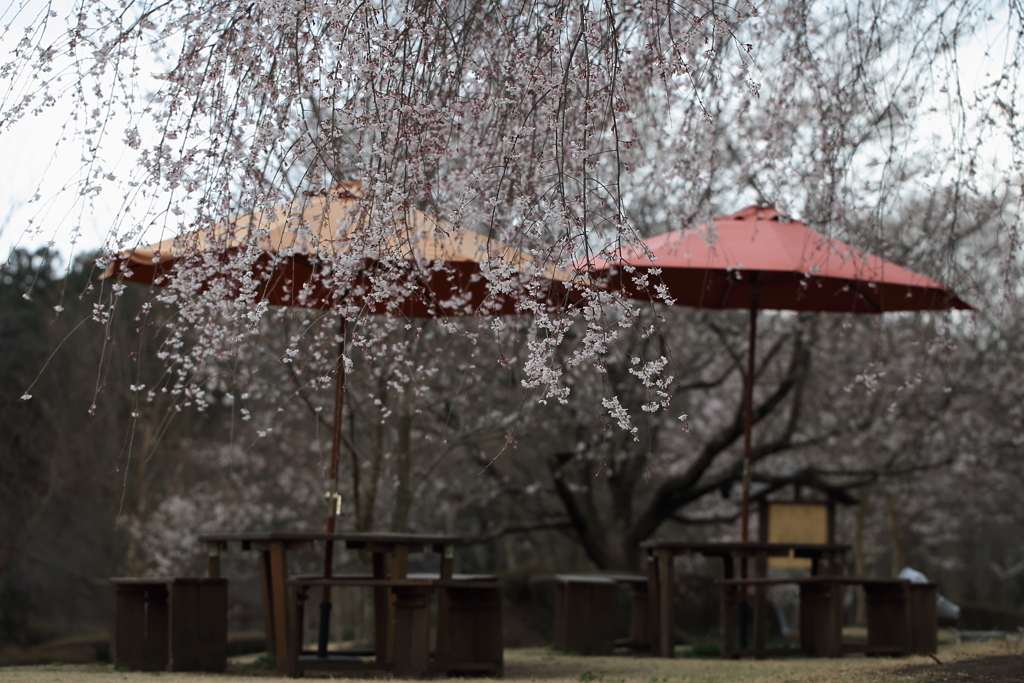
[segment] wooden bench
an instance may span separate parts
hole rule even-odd
[[[432,582],[425,580],[374,578],[369,575],[341,575],[330,578],[316,577],[295,577],[287,581],[292,609],[288,625],[287,674],[292,677],[302,677],[306,671],[371,671],[388,672],[401,677],[421,677],[427,673],[429,666],[429,595],[433,590]],[[326,657],[320,657],[315,651],[303,649],[305,605],[310,588],[325,587],[363,587],[388,590],[393,596],[393,637],[389,647],[392,657],[389,662],[388,653],[377,652],[374,663],[364,661],[365,652],[329,652]]]
[[[377,671],[403,677],[421,677],[431,673],[470,673],[495,676],[503,676],[503,650],[500,583],[494,575],[455,574],[449,579],[441,579],[439,573],[413,574],[404,579],[376,578],[369,574],[346,574],[326,579],[320,576],[295,577],[288,581],[293,612],[288,630],[294,640],[289,644],[287,674],[299,678],[306,671]],[[361,651],[330,652],[326,658],[303,649],[303,629],[305,605],[310,588],[323,586],[340,587],[361,587],[387,590],[393,597],[393,634],[389,640],[388,653]],[[436,589],[439,593],[436,653],[431,661],[429,607],[431,596]],[[367,662],[362,658],[374,654],[375,662]]]
[[[154,577],[150,578],[111,578],[115,588],[115,620],[114,667],[134,670],[224,672],[226,664],[227,634],[227,579]]]
[[[744,573],[742,569],[745,562],[759,576],[765,576],[769,557],[805,558],[811,560],[811,575],[841,575],[845,554],[851,546],[830,543],[708,542],[695,542],[672,539],[653,539],[640,543],[641,548],[646,552],[646,564],[650,602],[650,618],[648,634],[655,656],[674,657],[675,636],[674,629],[674,558],[678,555],[700,554],[708,558],[721,559],[723,579],[729,580]],[[754,619],[753,641],[758,649],[763,649],[765,619]],[[755,613],[764,614],[766,607],[762,598],[764,587],[758,588],[753,600]]]
[[[611,655],[616,645],[640,649],[649,647],[648,631],[648,609],[647,578],[640,575],[582,575],[560,574],[554,577],[555,587],[554,649],[564,652],[572,652],[585,655]],[[631,602],[630,637],[619,642],[614,639],[616,594],[619,583],[630,586]]]
[[[619,584],[628,585],[630,593],[630,636],[624,640],[616,640],[616,646],[624,646],[632,650],[650,650],[651,644],[649,634],[649,607],[650,599],[648,589],[648,578],[642,575],[634,574],[624,574],[620,575],[607,575]]]
[[[838,657],[851,652],[879,655],[935,654],[937,645],[936,584],[913,584],[906,580],[863,577],[815,576],[806,577],[755,578],[720,580],[721,590],[721,649],[724,657],[736,657],[746,653],[756,656],[779,655],[787,652],[757,648],[740,653],[734,644],[737,627],[736,609],[745,586],[762,587],[785,584],[797,584],[800,591],[800,627],[801,649],[807,656]],[[865,645],[843,643],[842,626],[843,589],[850,585],[863,587],[866,598],[868,637]],[[755,602],[755,622],[765,616],[758,613]]]
[[[450,579],[442,579],[438,573],[426,574],[410,574],[409,578],[429,580],[439,592],[436,648],[431,670],[436,673],[449,674],[474,674],[503,677],[503,645],[501,589],[503,585],[494,575],[472,574],[453,574]]]

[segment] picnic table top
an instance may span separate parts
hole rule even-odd
[[[927,586],[934,586],[934,583],[918,583],[914,584],[907,579],[875,577],[863,577],[839,575],[818,575],[820,576],[780,577],[759,577],[724,579],[719,579],[714,582],[718,584],[735,586],[745,585],[807,584],[826,583],[858,585],[897,585],[901,584]]]
[[[332,540],[345,542],[351,549],[366,544],[385,545],[457,545],[463,542],[462,537],[453,535],[383,532],[338,532],[331,534],[320,532],[289,532],[267,531],[251,531],[249,532],[224,532],[204,533],[199,536],[200,542],[229,542],[233,541],[248,542],[259,541],[308,542]]]
[[[118,585],[128,585],[149,586],[161,584],[214,584],[227,582],[222,578],[197,577],[152,576],[154,577],[112,577],[108,580],[113,584]]]
[[[647,576],[639,574],[574,574],[563,573],[553,575],[553,580],[558,582],[595,583],[647,583]]]
[[[671,539],[653,539],[641,542],[640,547],[646,549],[662,549],[682,553],[699,553],[705,555],[714,555],[753,554],[765,553],[769,555],[788,555],[792,552],[797,556],[811,556],[826,553],[849,551],[853,547],[847,544],[813,543],[719,542],[699,542]]]
[[[290,585],[304,587],[323,586],[385,587],[430,587],[434,584],[429,580],[382,578],[351,576],[340,575],[329,578],[321,577],[316,578],[302,577],[291,578],[286,582]]]

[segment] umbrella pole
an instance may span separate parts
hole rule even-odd
[[[741,528],[741,542],[746,543],[749,539],[749,517],[751,474],[751,461],[753,414],[753,390],[755,375],[755,361],[756,333],[759,293],[756,288],[751,288],[750,293],[751,304],[750,311],[748,351],[744,404],[745,420],[744,431],[742,487]]]
[[[346,321],[343,316],[340,320],[337,374],[335,386],[335,400],[332,430],[332,441],[329,480],[329,490],[327,494],[327,513],[326,532],[329,536],[335,533],[336,518],[340,513],[340,504],[341,498],[338,487],[343,405],[346,380],[344,358],[346,327]],[[329,637],[330,611],[332,606],[330,585],[324,585],[321,605],[317,653],[319,657],[326,657]],[[324,564],[324,577],[329,579],[332,575],[334,548],[334,539],[329,537],[326,541]]]
[[[749,518],[753,413],[753,388],[755,375],[756,325],[757,320],[759,292],[756,287],[750,287],[750,311],[746,382],[744,388],[744,430],[741,519],[741,543],[749,542]],[[748,626],[750,619],[749,587],[744,587],[740,604],[740,646],[745,649],[748,639]],[[748,553],[742,553],[740,560],[740,577],[745,580],[748,575]]]

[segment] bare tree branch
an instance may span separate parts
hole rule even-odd
[[[653,499],[634,524],[630,533],[631,539],[638,542],[650,536],[661,522],[673,514],[675,510],[702,495],[731,481],[740,464],[730,469],[729,474],[716,477],[717,485],[709,489],[707,485],[698,488],[697,484],[718,456],[744,433],[742,403],[732,422],[720,430],[705,446],[697,460],[681,475],[667,479],[659,487]],[[795,338],[788,374],[772,394],[754,410],[754,424],[758,423],[775,410],[793,389],[805,381],[810,360],[810,351],[805,347],[802,335],[798,334]],[[773,442],[756,447],[752,451],[752,462],[772,454],[792,447],[791,439],[796,427],[796,415],[799,411],[799,400],[796,400],[784,434]]]
[[[506,525],[479,535],[464,537],[464,545],[474,545],[488,543],[510,534],[519,533],[527,533],[535,531],[568,528],[573,527],[572,521],[567,518],[562,517],[551,519],[517,523]]]

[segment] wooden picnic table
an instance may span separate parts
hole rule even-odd
[[[937,586],[933,583],[912,583],[902,578],[828,576],[727,579],[717,581],[721,587],[722,639],[722,654],[726,657],[739,656],[734,640],[735,626],[735,604],[742,589],[747,586],[763,587],[784,584],[796,584],[800,591],[800,630],[801,650],[808,656],[840,657],[846,652],[886,655],[931,654],[936,653],[938,621],[936,611]],[[867,618],[867,644],[844,643],[842,637],[843,587],[858,586],[865,591]],[[769,651],[762,648],[751,653],[757,656],[788,654],[784,651]]]
[[[706,557],[714,557],[722,559],[722,578],[728,580],[736,578],[737,569],[745,562],[755,577],[766,577],[768,557],[797,557],[811,559],[811,575],[842,575],[846,553],[852,546],[841,544],[780,543],[752,542],[696,542],[667,539],[656,539],[640,543],[645,552],[648,580],[650,632],[652,651],[656,656],[674,657],[673,586],[673,560],[676,555],[700,554]],[[766,600],[766,586],[756,584],[753,615],[754,648],[764,650]]]
[[[454,546],[462,542],[461,537],[447,535],[380,532],[341,532],[332,534],[297,532],[226,532],[200,535],[199,540],[207,546],[208,572],[210,577],[219,578],[221,573],[220,554],[236,542],[243,551],[259,552],[258,560],[268,652],[277,656],[278,672],[286,672],[289,637],[288,628],[288,575],[287,554],[291,551],[312,549],[314,543],[343,542],[348,550],[360,550],[372,553],[372,578],[381,581],[401,582],[408,578],[408,554],[423,552],[428,548],[441,556],[439,574],[441,580],[450,580],[453,572]],[[394,640],[390,586],[382,584],[370,586],[374,592],[375,632],[375,653],[380,666],[388,665]],[[447,633],[446,625],[442,622],[448,611],[441,603],[439,611],[438,634]],[[438,650],[447,644],[439,642]],[[446,599],[442,592],[442,603]]]

